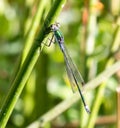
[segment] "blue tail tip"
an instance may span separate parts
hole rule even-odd
[[[89,108],[86,104],[85,108],[88,114],[89,113],[90,114],[91,113]]]

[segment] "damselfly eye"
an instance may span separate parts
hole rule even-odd
[[[51,30],[54,30],[54,25],[53,24],[50,26]]]
[[[60,27],[60,23],[57,22],[56,25],[59,29]]]

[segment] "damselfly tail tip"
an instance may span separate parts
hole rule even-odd
[[[89,113],[90,114],[91,113],[89,108],[86,104],[85,108],[88,114]]]

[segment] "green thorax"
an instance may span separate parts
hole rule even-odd
[[[55,37],[58,39],[56,40],[61,40],[61,38],[63,38],[62,32],[59,30],[55,31],[54,30]]]

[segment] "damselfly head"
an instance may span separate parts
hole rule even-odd
[[[52,24],[50,27],[52,31],[55,31],[59,29],[60,25],[59,23],[54,23],[56,24]]]

